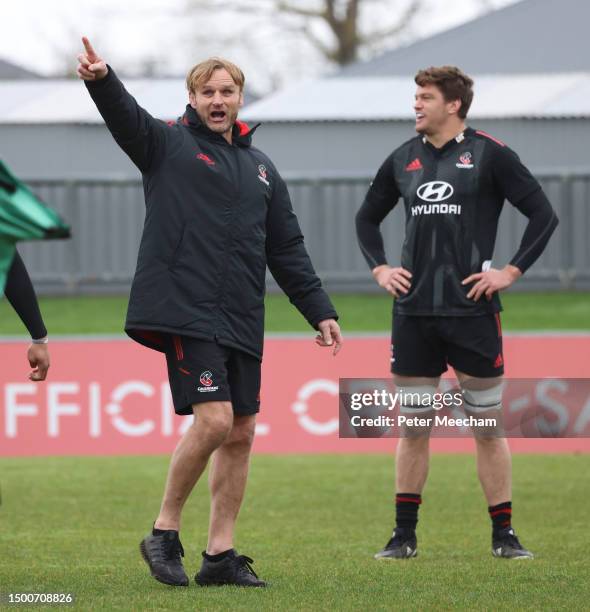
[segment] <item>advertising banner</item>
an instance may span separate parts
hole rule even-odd
[[[0,456],[105,455],[169,453],[194,417],[178,417],[173,412],[164,356],[126,339],[82,339],[53,340],[50,345],[52,362],[47,381],[35,384],[27,379],[26,341],[0,343]],[[333,357],[330,350],[316,346],[311,335],[307,337],[268,337],[265,342],[260,413],[258,419],[255,453],[392,452],[397,441],[393,438],[339,437],[339,379],[389,379],[389,341],[387,335],[347,337],[340,355]],[[507,378],[556,379],[556,390],[548,394],[553,402],[559,403],[559,385],[570,379],[590,378],[590,335],[506,335],[504,339]],[[541,439],[511,438],[510,444],[515,452],[590,452],[590,439],[582,437],[557,439],[550,436]],[[433,438],[432,450],[444,452],[470,452],[475,446],[467,434],[463,437]],[[576,419],[584,417],[584,408],[590,413],[590,397],[577,397]],[[531,397],[537,392],[531,387]]]

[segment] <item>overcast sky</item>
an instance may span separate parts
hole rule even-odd
[[[280,72],[283,63],[287,61],[289,40],[283,40],[283,46],[277,45],[277,38],[271,27],[273,16],[269,14],[266,29],[260,17],[249,31],[247,14],[235,19],[210,15],[202,26],[183,16],[187,0],[57,0],[11,0],[3,3],[0,24],[0,57],[46,75],[62,69],[67,58],[71,57],[73,67],[80,34],[88,35],[104,58],[120,70],[131,75],[147,62],[152,62],[159,73],[180,76],[193,64],[209,55],[222,54],[236,61],[243,67],[250,82],[260,91],[268,90],[273,84],[265,75],[265,66],[269,68],[266,72]],[[499,8],[516,0],[425,0],[428,8],[413,27],[412,36],[422,37],[458,24],[478,16],[484,5]],[[290,78],[302,78],[326,71],[311,48],[288,57]],[[256,52],[239,44],[245,34],[258,36]],[[221,33],[235,34],[237,41],[235,45],[228,45]],[[201,34],[203,30],[209,33],[209,39],[203,42]],[[398,0],[401,7],[405,0]]]

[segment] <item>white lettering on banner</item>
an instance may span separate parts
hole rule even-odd
[[[168,437],[173,434],[173,417],[174,413],[173,402],[169,384],[163,383],[161,386],[161,417],[162,421],[161,426],[161,432],[163,436]]]
[[[20,416],[35,416],[39,413],[36,404],[17,404],[17,396],[21,394],[36,395],[37,387],[35,383],[10,383],[5,385],[5,427],[6,437],[14,439],[17,435],[17,418]]]
[[[544,415],[537,415],[537,424],[540,433],[546,436],[556,435],[561,431],[565,431],[568,425],[569,418],[567,408],[550,397],[546,392],[555,389],[563,393],[568,392],[567,384],[561,380],[545,380],[538,383],[535,390],[536,398],[540,405],[554,413],[558,420],[552,422],[548,421]]]
[[[60,416],[76,416],[80,414],[80,408],[78,404],[66,403],[60,403],[60,394],[75,394],[79,392],[79,384],[74,382],[69,382],[65,383],[53,383],[48,386],[47,395],[47,408],[48,422],[47,431],[49,437],[59,437],[59,420]]]
[[[89,435],[93,438],[98,438],[101,434],[101,405],[100,384],[96,382],[91,382],[89,385]]]
[[[573,430],[575,434],[579,435],[583,432],[590,422],[590,397],[589,397],[584,405],[576,422]]]
[[[154,394],[154,389],[150,384],[140,381],[128,381],[115,388],[111,394],[111,402],[106,407],[106,412],[112,416],[111,422],[116,429],[123,434],[132,437],[142,436],[152,432],[155,428],[155,424],[153,420],[145,420],[137,424],[130,423],[121,416],[122,410],[120,403],[129,395],[135,393],[139,393],[147,397],[152,397]]]
[[[337,417],[325,422],[319,422],[311,418],[308,412],[308,401],[314,394],[323,392],[334,396],[338,396],[339,387],[337,383],[333,381],[325,379],[316,379],[308,382],[300,388],[297,397],[297,401],[291,405],[292,410],[297,416],[298,422],[303,429],[312,434],[322,436],[330,435],[338,431],[339,423]]]

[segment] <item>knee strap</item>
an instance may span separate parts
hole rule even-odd
[[[465,409],[475,413],[501,409],[502,405],[503,382],[499,384],[486,390],[475,390],[462,388],[463,399]]]

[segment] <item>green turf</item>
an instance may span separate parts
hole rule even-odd
[[[387,541],[392,525],[393,456],[325,456],[254,456],[248,491],[239,524],[236,545],[241,552],[255,557],[255,569],[271,584],[267,590],[243,590],[230,587],[201,589],[192,582],[188,589],[166,587],[151,579],[137,549],[139,540],[149,528],[158,508],[168,459],[163,457],[0,459],[2,494],[0,541],[0,592],[74,592],[79,610],[338,610],[570,610],[587,608],[590,597],[589,533],[587,529],[590,455],[540,456],[514,456],[515,526],[525,545],[536,553],[535,561],[507,561],[491,557],[489,520],[477,480],[472,456],[434,455],[419,526],[419,557],[404,561],[374,561],[371,556]],[[185,565],[192,578],[205,543],[208,509],[206,489],[200,482],[185,510],[182,537],[186,552]]]
[[[505,310],[502,316],[504,329],[510,331],[520,331],[549,329],[562,330],[590,330],[590,294],[581,292],[553,292],[549,293],[509,293],[503,296]],[[124,323],[127,301],[125,297],[71,297],[67,298],[41,298],[40,303],[45,322],[51,334],[121,334]],[[339,313],[343,331],[367,332],[388,331],[391,324],[391,301],[387,295],[372,294],[366,295],[351,295],[333,294],[333,300]],[[267,303],[266,330],[270,332],[286,332],[309,331],[309,327],[302,317],[283,295],[268,295]],[[25,333],[24,327],[6,300],[0,300],[0,335],[12,335]]]

